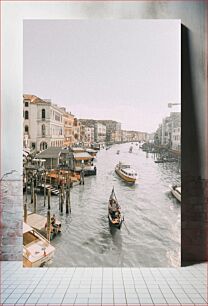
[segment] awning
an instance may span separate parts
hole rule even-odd
[[[74,159],[77,160],[91,160],[92,158],[92,157],[89,153],[85,152],[81,152],[79,153],[73,153]]]

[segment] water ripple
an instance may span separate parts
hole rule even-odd
[[[134,146],[132,154],[128,152],[129,144],[113,145],[109,150],[101,150],[97,156],[97,176],[87,177],[83,186],[75,186],[71,191],[71,203],[72,213],[68,216],[59,213],[58,197],[52,197],[52,211],[62,223],[62,232],[61,237],[57,237],[51,242],[56,248],[55,256],[52,266],[103,266],[107,267],[118,266],[147,267],[180,266],[180,205],[171,195],[169,191],[169,185],[180,181],[180,176],[175,163],[167,164],[154,164],[153,154],[146,158],[146,153],[139,150],[138,146]],[[113,186],[125,216],[125,223],[120,231],[109,227],[107,212],[108,199]],[[115,165],[120,161],[131,164],[138,173],[138,180],[135,185],[130,185],[121,180],[114,171]],[[38,211],[46,215],[48,207],[44,207],[42,197],[38,197]],[[115,154],[119,148],[120,154]]]

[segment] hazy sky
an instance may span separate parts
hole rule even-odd
[[[168,102],[180,103],[180,22],[176,20],[24,20],[24,52],[23,56],[24,66],[24,93],[30,93],[43,98],[52,99],[52,102],[65,107],[79,118],[108,119],[113,119],[122,123],[122,129],[128,129],[152,132],[156,130],[163,117],[167,116],[172,111],[180,111],[179,107],[168,108]]]

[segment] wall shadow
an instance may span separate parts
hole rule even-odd
[[[207,182],[200,177],[200,173],[203,161],[200,153],[199,138],[200,140],[199,125],[196,116],[196,111],[198,103],[197,95],[194,91],[194,72],[192,68],[191,59],[190,39],[191,33],[188,28],[183,25],[181,27],[181,93],[182,129],[182,161],[181,165],[182,181],[182,193],[181,216],[181,265],[184,266],[205,261],[208,260],[207,251],[207,221],[205,217],[207,210],[207,200],[205,194]]]

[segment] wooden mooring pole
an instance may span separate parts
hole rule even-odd
[[[48,210],[50,210],[51,196],[51,190],[49,187],[48,192]]]
[[[60,210],[62,214],[63,212],[64,198],[64,188],[62,183],[61,190],[61,209]]]
[[[70,187],[71,181],[69,180],[67,185],[66,194],[66,213],[67,215],[70,211],[71,214],[71,210],[70,195]]]
[[[46,204],[46,172],[45,170],[44,177],[44,207]]]
[[[33,212],[36,213],[37,209],[37,195],[34,191],[33,196],[34,194],[33,203]]]
[[[25,173],[26,178],[25,183],[25,191],[26,197],[25,198],[27,204],[28,190],[28,185],[27,187],[28,183],[27,173],[27,169]]]
[[[69,192],[68,187],[67,185],[66,194],[66,214],[70,213],[69,212]]]
[[[31,205],[33,203],[34,197],[34,181],[32,177],[31,182]]]
[[[27,220],[27,203],[24,203],[24,221],[26,224]]]
[[[48,208],[47,215],[47,238],[49,242],[50,240],[50,234],[51,222],[50,211]]]

